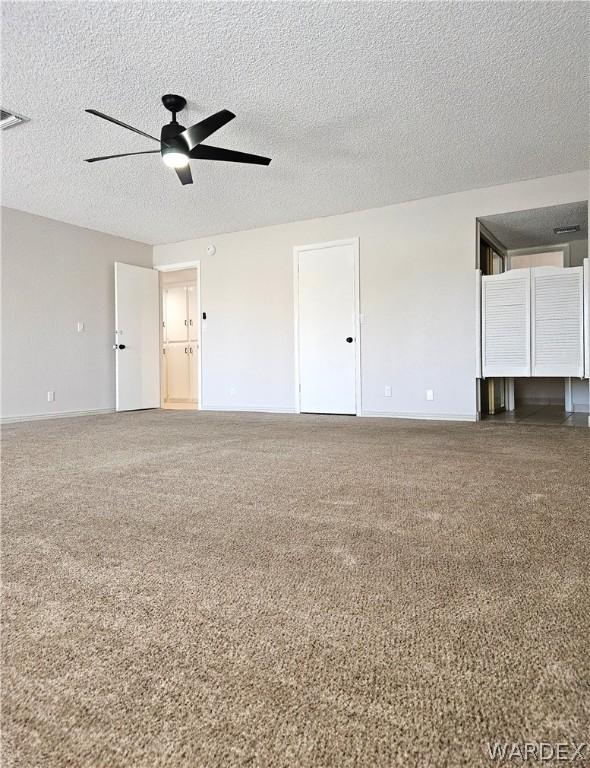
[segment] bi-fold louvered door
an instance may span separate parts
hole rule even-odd
[[[529,269],[517,269],[499,275],[482,277],[482,371],[484,377],[559,376],[568,377],[584,376],[584,351],[583,268],[566,268],[540,267]]]
[[[531,376],[551,376],[580,377],[584,376],[583,299],[583,267],[568,268],[538,267],[531,270],[532,322],[531,344],[532,342]]]
[[[515,377],[530,376],[531,370],[530,328],[531,286],[530,269],[520,269],[492,276],[483,276],[482,281],[482,365],[484,377]]]

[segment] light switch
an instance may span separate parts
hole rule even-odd
[[[84,323],[83,321],[78,321],[77,324],[77,332],[83,332],[85,328]]]
[[[434,397],[434,394],[432,389],[428,389],[427,391],[426,389],[426,400],[431,401],[433,401]]]

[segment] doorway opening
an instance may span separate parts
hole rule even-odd
[[[161,392],[161,408],[173,410],[197,410],[200,404],[201,340],[200,305],[200,271],[197,265],[187,268],[160,270],[161,355],[160,360]]]
[[[587,366],[584,361],[582,294],[584,270],[588,270],[588,201],[487,216],[477,220],[477,267],[482,275],[479,297],[482,318],[478,346],[478,410],[480,418],[503,422],[519,422],[543,424],[585,425],[589,423],[590,397]],[[485,311],[484,287],[489,307]]]

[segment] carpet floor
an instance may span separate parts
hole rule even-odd
[[[23,768],[216,767],[304,768],[489,766],[488,742],[588,742],[590,717],[590,470],[590,432],[583,428],[419,422],[343,417],[149,411],[11,425],[3,428],[3,766]]]

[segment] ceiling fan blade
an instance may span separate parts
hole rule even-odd
[[[186,166],[179,168],[174,168],[182,185],[192,184],[193,182],[191,170],[188,164]]]
[[[185,142],[189,150],[191,150],[213,133],[235,118],[235,114],[225,109],[216,113],[194,125],[184,130],[178,137]]]
[[[160,154],[160,150],[152,150],[148,151],[136,152],[119,154],[108,156],[97,157],[86,159],[85,161],[90,163],[115,158],[131,156],[135,155],[152,154]]]
[[[86,112],[102,118],[119,126],[127,129],[145,137],[155,141],[161,143],[159,139],[131,126],[105,114],[95,110],[91,109],[85,109]]]
[[[231,150],[223,148],[199,144],[190,151],[189,156],[193,159],[201,159],[243,163],[263,165],[267,166],[271,163],[271,158]]]

